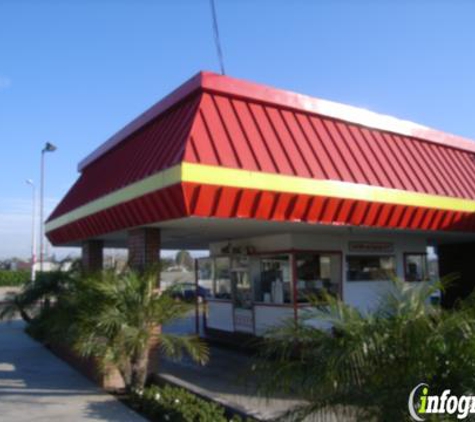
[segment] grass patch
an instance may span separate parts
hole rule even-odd
[[[30,281],[31,275],[30,271],[26,270],[19,270],[15,271],[11,270],[0,270],[0,287],[12,287],[23,286],[26,282]]]

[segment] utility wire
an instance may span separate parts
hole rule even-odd
[[[211,9],[212,13],[213,24],[214,38],[216,46],[222,76],[223,75],[225,75],[224,59],[222,50],[221,45],[218,25],[217,18],[216,9],[214,0],[210,0]]]

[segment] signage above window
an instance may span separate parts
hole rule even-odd
[[[394,253],[394,244],[390,242],[373,242],[349,242],[349,252],[360,253]]]

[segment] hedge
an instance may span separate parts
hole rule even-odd
[[[155,422],[167,421],[168,422],[243,422],[239,416],[230,416],[226,415],[226,409],[219,404],[203,399],[192,393],[180,388],[167,385],[161,387],[153,385],[144,389],[133,393],[130,398],[130,406],[143,415]],[[250,418],[245,421],[256,421]]]
[[[30,280],[30,271],[26,270],[16,270],[18,271],[10,270],[0,270],[0,287],[7,286],[21,286]]]

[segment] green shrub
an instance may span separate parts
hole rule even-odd
[[[181,388],[166,385],[162,387],[154,385],[143,390],[138,391],[132,394],[131,400],[131,404],[133,408],[153,421],[160,422],[162,421],[173,422],[239,422],[243,420],[238,416],[227,417],[225,408],[220,405],[201,398]]]
[[[453,395],[471,395],[475,390],[475,294],[459,303],[457,309],[445,310],[430,304],[430,299],[440,286],[426,283],[407,283],[395,280],[391,289],[382,294],[378,307],[369,314],[329,296],[327,305],[317,303],[303,312],[298,323],[291,319],[269,333],[260,359],[255,366],[263,393],[291,393],[302,400],[302,405],[293,409],[289,417],[294,421],[303,421],[309,415],[318,420],[348,420],[390,422],[409,421],[408,395],[421,382],[427,383],[432,394],[440,394],[449,387]],[[321,326],[310,325],[310,321],[321,321]],[[436,421],[448,420],[437,414]]]
[[[0,270],[0,287],[9,286],[23,286],[26,282],[30,281],[30,271],[26,270],[16,270],[18,271],[10,270]]]
[[[49,285],[55,285],[61,283],[64,279],[68,277],[68,271],[55,270],[53,271],[36,271],[36,278],[35,282],[38,284]]]

